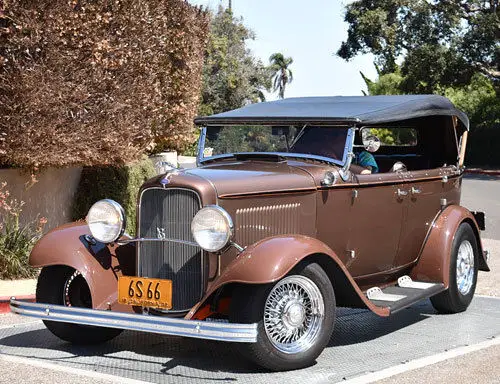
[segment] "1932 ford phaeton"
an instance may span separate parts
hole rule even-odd
[[[137,238],[124,234],[125,218],[121,205],[108,199],[94,203],[85,220],[53,229],[38,242],[31,253],[30,265],[42,268],[37,285],[37,304],[11,300],[13,312],[41,318],[52,333],[65,340],[77,343],[96,343],[112,339],[124,329],[234,342],[254,361],[271,370],[289,370],[311,365],[328,343],[333,331],[336,306],[366,308],[381,316],[388,316],[428,296],[437,311],[449,314],[466,310],[474,295],[478,270],[488,271],[487,252],[483,251],[479,231],[484,228],[484,214],[459,206],[468,121],[445,97],[428,95],[400,96],[296,98],[258,104],[195,120],[202,127],[197,168],[186,170],[175,169],[145,182],[139,193],[137,203]]]

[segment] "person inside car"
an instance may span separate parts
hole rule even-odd
[[[370,174],[379,172],[379,168],[375,159],[372,154],[378,150],[380,146],[380,142],[379,138],[373,135],[371,135],[366,137],[363,141],[364,146],[365,150],[358,154],[356,163],[364,169],[361,172],[361,174]]]

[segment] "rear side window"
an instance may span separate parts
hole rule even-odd
[[[381,146],[417,146],[418,142],[418,134],[416,129],[408,127],[375,127],[366,127],[361,129],[361,133],[363,141],[369,136],[374,136],[378,137],[381,143]]]

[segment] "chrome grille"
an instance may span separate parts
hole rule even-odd
[[[172,296],[173,306],[172,311],[180,311],[189,309],[200,300],[203,286],[203,254],[201,248],[196,246],[169,242],[146,242],[139,242],[138,249],[138,276],[172,280]],[[152,188],[143,191],[140,200],[139,225],[138,237],[149,238],[165,238],[195,242],[190,229],[192,219],[200,208],[200,198],[195,192],[189,190],[172,188]]]

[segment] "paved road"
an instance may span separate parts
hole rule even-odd
[[[461,204],[469,209],[473,211],[484,211],[486,214],[486,230],[482,235],[483,238],[494,239],[500,240],[500,177],[491,177],[479,175],[469,175],[463,180],[462,193],[462,199]]]
[[[493,363],[500,360],[500,329],[500,300],[477,297],[467,313],[447,316],[435,315],[427,300],[389,319],[380,319],[365,311],[344,312],[340,317],[332,343],[315,366],[301,371],[277,374],[256,373],[232,353],[231,347],[213,343],[137,334],[127,331],[114,341],[102,347],[83,348],[73,347],[51,336],[38,321],[9,315],[0,315],[0,383],[21,382],[41,384],[57,382],[86,383],[138,383],[137,379],[146,381],[175,383],[212,382],[335,382],[366,373],[359,380],[353,379],[347,382],[371,382],[382,379],[383,384],[434,382],[453,383],[457,382],[500,383],[500,368]],[[481,176],[470,176],[463,180],[462,204],[472,210],[486,211],[488,228],[483,234],[485,246],[493,251],[492,273],[479,273],[478,293],[492,295],[500,294],[500,205],[500,179]],[[471,353],[478,345],[486,347]]]

